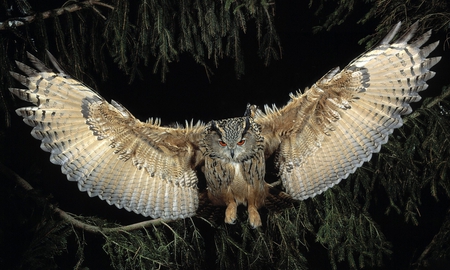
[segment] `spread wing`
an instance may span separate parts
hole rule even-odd
[[[18,66],[27,76],[11,72],[12,76],[29,89],[10,88],[11,92],[20,98],[36,105],[17,109],[17,114],[23,117],[25,123],[33,127],[31,134],[37,139],[42,140],[41,148],[51,153],[50,159],[52,163],[60,165],[63,173],[72,181],[77,181],[80,191],[87,191],[90,196],[98,196],[112,205],[154,218],[177,219],[195,215],[198,204],[197,177],[194,169],[201,163],[202,156],[198,149],[198,144],[204,128],[203,123],[187,124],[185,128],[173,128],[161,127],[158,120],[152,120],[146,123],[140,122],[126,109],[114,101],[110,104],[88,87],[63,73],[52,56],[49,56],[60,73],[56,74],[33,56],[29,54],[30,60],[37,70],[17,61]]]
[[[430,31],[410,43],[417,28],[417,22],[404,35],[394,42],[390,43],[400,28],[399,22],[377,47],[358,57],[341,71],[337,68],[332,70],[302,95],[292,95],[289,103],[281,109],[266,107],[265,112],[256,111],[255,121],[262,126],[262,133],[266,140],[266,156],[278,151],[277,161],[282,181],[287,193],[297,199],[305,199],[321,193],[346,178],[371,157],[373,153],[379,152],[381,145],[387,142],[389,134],[402,125],[401,116],[411,112],[410,103],[420,100],[419,92],[428,88],[426,81],[436,74],[429,69],[439,61],[441,57],[427,58],[439,43],[437,42],[421,48],[431,35]]]

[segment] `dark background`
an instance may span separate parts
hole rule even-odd
[[[357,23],[365,10],[365,6],[360,6],[361,11],[353,14],[341,25],[328,32],[312,33],[312,27],[321,23],[328,12],[332,11],[332,5],[318,16],[313,15],[315,7],[309,8],[307,1],[277,1],[275,22],[282,46],[282,59],[271,63],[267,68],[256,54],[257,42],[254,27],[248,26],[246,34],[241,35],[245,60],[245,75],[237,79],[234,70],[234,61],[230,59],[221,60],[218,68],[213,68],[214,74],[209,79],[203,67],[197,64],[187,55],[182,55],[179,61],[171,64],[165,83],[161,83],[160,74],[153,74],[152,67],[140,67],[144,79],[137,79],[130,84],[129,78],[111,62],[109,66],[109,80],[105,81],[95,78],[98,92],[108,100],[113,99],[119,102],[131,111],[140,121],[151,117],[160,117],[164,125],[192,119],[206,122],[215,119],[229,118],[243,115],[247,103],[255,104],[261,107],[265,104],[285,105],[289,98],[288,94],[311,85],[333,67],[338,66],[342,68],[360,54],[366,51],[364,45],[357,45],[360,39],[374,32],[378,22],[374,20],[364,25]],[[129,224],[147,219],[111,206],[97,198],[89,198],[86,193],[79,192],[76,183],[67,181],[65,175],[61,174],[60,167],[49,163],[49,154],[40,150],[40,143],[29,135],[31,128],[22,123],[21,119],[13,113],[10,126],[6,131],[5,140],[7,147],[2,154],[6,156],[5,164],[39,189],[41,193],[65,211],[86,216],[93,215],[123,224]],[[421,252],[437,232],[448,207],[448,201],[437,202],[428,194],[424,194],[424,204],[421,210],[420,227],[404,223],[403,216],[395,214],[383,215],[388,202],[381,198],[372,208],[374,217],[388,238],[393,244],[393,254],[391,259],[384,258],[386,267],[392,269],[406,268],[410,262],[407,259]],[[441,43],[433,54],[445,56],[433,70],[437,72],[436,77],[429,81],[429,87],[423,96],[433,96],[440,92],[442,86],[449,84],[449,54],[444,49],[445,33],[434,33],[430,41],[441,40]],[[307,256],[311,269],[325,269],[329,267],[326,251],[315,247],[313,239],[311,249]],[[87,262],[92,260],[91,266],[100,269],[109,266],[107,257],[99,252],[100,248],[91,243],[87,248]],[[26,104],[16,100],[12,109]],[[25,241],[30,235],[24,234],[18,242]],[[101,236],[88,236],[94,239],[101,241]],[[97,258],[103,259],[94,264]],[[51,51],[57,56],[58,51]],[[68,258],[67,265],[71,263]]]

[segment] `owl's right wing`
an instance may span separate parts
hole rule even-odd
[[[386,143],[390,134],[402,124],[401,116],[411,112],[410,103],[420,100],[419,92],[428,88],[426,81],[434,76],[434,72],[428,70],[439,61],[441,57],[426,58],[437,47],[438,41],[423,48],[420,47],[430,38],[430,31],[410,43],[417,29],[417,23],[412,26],[409,31],[393,43],[391,41],[400,28],[400,22],[383,40],[380,45],[357,58],[341,71],[337,68],[332,70],[303,94],[291,95],[291,101],[281,109],[266,107],[266,112],[256,111],[255,122],[261,125],[266,144],[266,155],[278,154],[277,162],[280,172],[280,176],[287,193],[296,199],[305,199],[321,193],[346,178],[371,157],[373,153],[379,152],[382,144]]]
[[[185,128],[175,128],[161,127],[158,120],[152,120],[146,123],[140,122],[127,110],[115,101],[109,103],[85,85],[63,73],[52,56],[50,57],[55,67],[61,73],[55,73],[29,53],[30,60],[37,70],[17,61],[18,66],[27,76],[12,72],[12,76],[29,89],[10,88],[11,92],[20,98],[37,106],[16,109],[17,114],[23,117],[25,123],[33,127],[31,134],[42,142],[40,148],[51,153],[50,159],[52,163],[60,165],[63,173],[72,181],[77,181],[80,191],[87,191],[90,196],[97,196],[111,204],[152,218],[174,219],[183,218],[195,215],[198,204],[197,178],[195,169],[203,161],[198,146],[204,127],[201,123],[187,124]]]

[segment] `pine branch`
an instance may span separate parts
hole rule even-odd
[[[91,8],[99,14],[102,18],[106,20],[106,17],[97,10],[95,6],[102,6],[114,10],[114,7],[108,4],[104,3],[100,1],[91,0],[87,0],[87,1],[76,3],[66,6],[48,11],[24,17],[12,18],[0,23],[0,30],[6,30],[12,28],[16,28],[24,25],[29,24],[36,20],[38,15],[40,14],[41,18],[44,19],[59,16],[66,13],[70,13],[78,11],[82,9]]]
[[[136,223],[124,226],[114,227],[110,228],[106,228],[88,224],[75,218],[75,217],[61,209],[51,204],[50,203],[50,208],[56,213],[65,221],[75,227],[92,233],[101,234],[114,232],[125,231],[130,231],[140,229],[146,227],[159,225],[168,223],[172,221],[172,220],[155,219]],[[28,182],[13,171],[0,162],[0,172],[4,175],[9,179],[17,183],[21,187],[28,191],[35,189]]]
[[[441,102],[449,96],[450,96],[450,86],[447,86],[446,88],[442,90],[442,94],[439,96],[434,98],[431,102],[426,105],[426,108],[430,108],[437,104]]]
[[[440,231],[436,234],[421,254],[420,256],[415,263],[411,265],[416,269],[420,269],[425,268],[430,265],[427,265],[427,261],[428,257],[432,257],[431,253],[436,249],[438,250],[442,250],[436,247],[439,247],[444,241],[444,244],[447,240],[445,236],[448,234],[448,230],[449,229],[442,225]],[[446,220],[442,223],[447,224],[450,220],[450,208],[449,208],[446,215]]]
[[[446,88],[442,90],[442,92],[439,96],[435,97],[428,103],[423,105],[424,108],[429,109],[438,104],[450,96],[450,86],[447,86]],[[403,123],[406,123],[409,119],[413,119],[419,116],[420,116],[421,112],[418,110],[414,112],[407,116],[403,119]]]

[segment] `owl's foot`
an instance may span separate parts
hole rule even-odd
[[[237,217],[237,205],[235,201],[233,199],[233,201],[229,203],[226,209],[225,216],[225,222],[229,224],[235,224]]]
[[[252,227],[252,228],[256,228],[261,226],[262,224],[260,216],[258,211],[256,207],[252,205],[250,205],[249,204],[248,209],[249,222]]]

